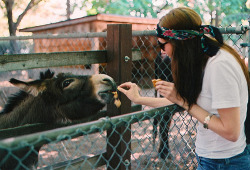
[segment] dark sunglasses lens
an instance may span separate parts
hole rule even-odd
[[[159,45],[162,50],[165,50],[165,44],[161,44]]]
[[[169,43],[168,42],[162,43],[158,41],[157,42],[159,46],[162,50],[165,50],[165,44]]]

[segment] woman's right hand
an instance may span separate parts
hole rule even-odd
[[[125,94],[132,102],[136,103],[141,96],[140,97],[139,90],[140,90],[138,86],[134,83],[130,82],[125,82],[127,83],[124,83],[119,86],[118,87],[117,89],[121,92]]]

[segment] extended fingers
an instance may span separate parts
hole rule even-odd
[[[131,82],[124,82],[126,83],[122,83],[122,84],[117,87],[120,88],[118,87],[122,88],[130,88],[132,84]]]
[[[117,90],[125,94],[127,90],[126,90],[123,88],[119,86],[118,88],[117,86]]]
[[[122,83],[120,86],[119,85],[117,89],[122,92],[124,93],[130,89],[132,88],[136,88],[138,86],[134,83],[130,82],[124,82],[126,83]]]

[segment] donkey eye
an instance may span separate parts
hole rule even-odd
[[[65,80],[62,84],[62,87],[65,88],[69,86],[74,80],[72,79],[67,79],[69,80]]]

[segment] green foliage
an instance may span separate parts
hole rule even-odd
[[[158,7],[154,6],[152,0],[105,0],[107,1],[101,0],[84,0],[83,2],[83,6],[86,6],[87,3],[92,3],[92,8],[88,10],[87,11],[88,15],[94,15],[98,13],[105,13],[123,15],[131,15],[141,17],[157,17],[157,10],[158,12],[160,7]]]
[[[249,16],[250,11],[246,6],[246,1],[248,0],[229,0],[231,1],[225,0],[206,0],[202,1],[198,0],[194,0],[194,3],[191,5],[194,5],[194,10],[200,14],[202,14],[201,15],[203,19],[204,14],[209,14],[211,19],[218,19],[218,25],[225,26],[232,25],[232,23],[239,25],[241,24],[241,20],[247,20]],[[216,24],[210,20],[210,24]],[[186,0],[180,0],[178,1],[183,1],[187,2]],[[186,4],[188,7],[188,3]]]
[[[241,20],[247,20],[249,16],[250,11],[246,6],[246,1],[248,0],[229,0],[231,1],[225,0],[221,0],[223,1],[216,0],[216,5],[219,9],[217,10],[219,11],[218,16],[220,17],[221,25],[224,26],[231,25],[229,24],[236,23],[234,24],[239,25],[241,24]],[[222,16],[225,15],[224,17]]]
[[[237,25],[239,25],[241,24],[241,20],[248,20],[248,19],[250,16],[250,8],[249,10],[246,6],[246,1],[248,0],[230,0],[231,4],[228,4],[227,1],[224,0],[222,5],[222,9],[225,14],[225,17],[222,19],[221,24],[223,26],[225,26],[234,23]],[[224,5],[224,3],[226,4],[228,5]]]
[[[204,24],[210,24],[215,25],[215,19],[218,25],[225,26],[231,25],[233,23],[240,25],[242,20],[247,20],[247,17],[249,17],[250,10],[246,6],[246,0],[203,0],[205,1],[197,0],[192,1],[188,0],[176,0],[178,6],[185,6],[193,8],[200,15],[203,20]],[[172,4],[167,1],[159,6],[156,6],[153,2],[158,1],[148,0],[83,0],[83,7],[88,6],[85,4],[92,4],[91,8],[87,10],[88,15],[94,15],[98,13],[105,13],[123,15],[131,15],[141,17],[152,17],[156,18],[158,13],[162,10],[171,8]]]
[[[0,7],[4,9],[4,13],[8,20],[9,30],[10,35],[15,36],[16,34],[17,28],[25,15],[26,15],[29,10],[36,6],[41,2],[43,1],[45,2],[48,0],[28,0],[30,1],[24,0],[0,0]],[[21,13],[17,15],[15,15],[16,8],[17,9],[21,9]],[[17,16],[16,18],[13,16]]]

